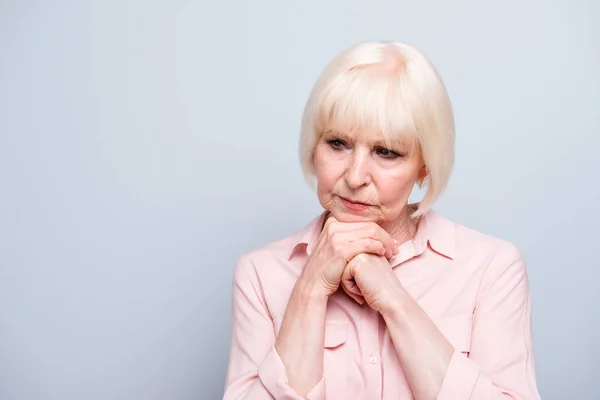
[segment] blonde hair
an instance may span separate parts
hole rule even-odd
[[[427,186],[427,192],[412,216],[416,217],[425,214],[446,188],[454,163],[454,148],[455,132],[452,108],[446,88],[434,66],[422,53],[407,44],[390,42],[366,42],[357,44],[343,51],[328,64],[313,88],[305,107],[302,122],[300,140],[300,157],[304,178],[313,188],[315,174],[313,158],[316,145],[322,133],[333,126],[342,126],[353,132],[362,128],[379,130],[388,144],[393,140],[400,140],[417,146],[427,169],[427,176],[417,184]]]

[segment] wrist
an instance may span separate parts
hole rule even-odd
[[[411,307],[413,306],[414,300],[409,294],[403,291],[397,295],[390,297],[394,300],[384,305],[380,310],[380,313],[384,319],[388,323],[392,323],[396,324],[401,323],[406,321],[409,316],[411,312]]]
[[[304,269],[297,280],[293,290],[307,300],[327,300],[332,293],[336,291],[332,288],[325,286],[320,274],[308,272],[307,269]]]
[[[326,303],[329,297],[329,293],[323,286],[320,282],[317,282],[306,277],[302,277],[298,279],[293,290],[294,297],[303,302],[310,303]]]

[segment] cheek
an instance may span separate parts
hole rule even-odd
[[[403,205],[410,195],[416,182],[416,175],[404,170],[389,170],[381,173],[378,180],[378,188],[381,202],[386,205],[392,207],[398,204],[402,204]]]
[[[343,175],[343,164],[342,160],[329,156],[325,150],[321,151],[317,150],[315,154],[315,169],[318,187],[320,193],[325,193],[332,190]]]
[[[336,185],[336,181],[332,174],[330,173],[317,170],[316,179],[317,177],[317,193],[321,201],[330,201],[327,199],[331,198],[331,194]]]

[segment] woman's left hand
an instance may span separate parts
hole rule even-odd
[[[387,259],[383,256],[365,253],[361,253],[350,260],[347,264],[342,274],[341,285],[345,292],[360,304],[362,304],[366,301],[371,308],[383,314],[398,307],[402,299],[407,293],[393,272]]]

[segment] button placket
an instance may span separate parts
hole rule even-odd
[[[381,398],[382,392],[381,382],[382,378],[382,374],[380,358],[379,327],[379,313],[375,311],[365,304],[363,311],[363,322],[361,330],[362,331],[364,343],[368,343],[362,350],[363,370],[366,376],[367,386],[366,394],[368,394],[368,398]]]

